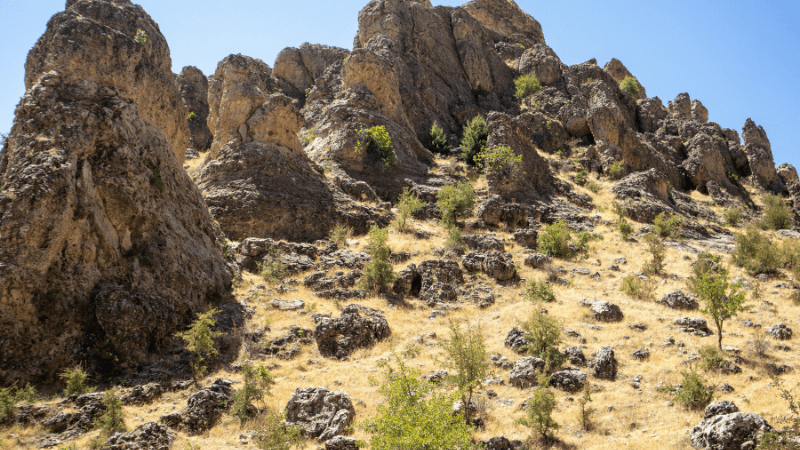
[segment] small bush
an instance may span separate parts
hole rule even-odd
[[[474,158],[476,167],[484,169],[498,177],[507,177],[515,181],[519,180],[523,177],[524,173],[521,166],[522,160],[522,155],[516,154],[509,146],[499,146],[497,147],[487,147],[482,149]]]
[[[632,97],[637,96],[639,92],[637,80],[631,76],[626,76],[619,84],[620,89],[628,93]]]
[[[330,240],[336,243],[342,247],[347,247],[348,245],[347,241],[352,237],[352,228],[351,228],[339,223],[337,223],[331,232],[329,236]]]
[[[146,44],[148,37],[144,30],[139,29],[138,28],[134,38],[137,43],[141,46],[143,46]]]
[[[67,396],[76,395],[81,395],[92,391],[93,390],[86,385],[86,375],[82,368],[78,367],[66,369],[61,373],[59,374],[59,378],[66,381],[66,386],[63,393]]]
[[[469,124],[464,127],[464,132],[461,145],[461,153],[460,158],[469,164],[475,165],[474,157],[487,145],[488,133],[488,128],[484,119],[479,115],[473,118]]]
[[[752,345],[755,354],[760,357],[764,357],[770,349],[771,347],[770,343],[763,329],[758,328],[753,332]]]
[[[800,266],[800,241],[792,239],[786,239],[781,246],[781,259],[783,267],[791,271],[793,271]]]
[[[705,307],[699,311],[711,316],[716,326],[718,333],[718,348],[722,350],[722,340],[724,323],[739,313],[747,309],[744,292],[739,292],[740,285],[733,285],[728,282],[728,274],[727,270],[722,270],[715,274],[708,272],[695,282],[694,288],[700,300],[705,303]]]
[[[215,315],[220,313],[220,310],[214,308],[203,314],[199,314],[197,319],[193,322],[189,329],[183,332],[180,332],[174,335],[184,341],[185,347],[192,355],[190,365],[192,372],[194,383],[197,384],[198,379],[205,375],[207,368],[203,365],[203,361],[209,356],[217,354],[213,339],[223,334],[219,331],[213,331],[210,329],[216,325]]]
[[[682,223],[681,217],[677,215],[673,215],[668,217],[662,212],[655,217],[654,224],[655,231],[661,238],[671,238],[677,230],[676,230]]]
[[[627,209],[625,205],[625,204],[614,202],[612,205],[612,212],[617,216],[619,221],[626,219],[628,215]]]
[[[714,391],[713,387],[707,386],[701,376],[696,371],[684,371],[682,374],[683,377],[681,385],[681,389],[675,397],[676,402],[687,408],[694,409],[703,409],[710,403],[713,398]]]
[[[589,244],[590,242],[595,241],[603,240],[603,236],[601,234],[597,234],[585,231],[583,231],[577,234],[575,245],[580,253],[586,254],[593,249]]]
[[[263,404],[265,396],[270,394],[270,387],[275,381],[275,377],[262,365],[255,367],[248,363],[243,363],[242,368],[243,386],[234,393],[231,409],[231,413],[240,420],[240,426],[257,412],[254,402],[260,401]]]
[[[550,284],[546,282],[529,281],[526,287],[526,291],[525,298],[530,301],[535,302],[551,302],[555,301],[555,295]]]
[[[624,175],[624,171],[625,169],[623,161],[613,161],[609,167],[608,172],[609,177],[613,180],[617,180],[621,179]]]
[[[94,423],[95,428],[99,428],[103,432],[108,435],[118,432],[122,432],[126,431],[126,427],[123,416],[121,400],[117,397],[113,389],[108,389],[104,394],[103,403],[106,409],[105,413],[99,418]]]
[[[194,112],[190,112],[187,117],[187,121],[199,121],[199,119],[196,113]]]
[[[576,184],[583,186],[587,181],[588,175],[588,171],[584,169],[584,170],[579,171],[576,175],[575,180]]]
[[[618,229],[622,236],[623,240],[628,240],[633,231],[631,225],[625,218],[621,218],[618,223]]]
[[[270,411],[265,414],[257,420],[257,424],[258,436],[257,445],[259,449],[268,450],[284,450],[299,449],[303,447],[302,431],[302,427],[298,425],[287,425],[285,413]]]
[[[645,235],[645,239],[647,246],[647,252],[650,254],[651,258],[644,266],[644,272],[649,275],[657,275],[663,272],[665,264],[666,254],[666,247],[661,239],[651,234]]]
[[[461,214],[465,211],[474,207],[476,194],[471,184],[467,183],[462,183],[455,186],[444,186],[437,194],[437,200],[440,211],[442,225],[448,228],[456,224],[456,214]]]
[[[523,99],[531,95],[534,95],[542,91],[542,87],[537,77],[533,74],[528,74],[526,75],[521,75],[514,80],[515,88],[515,97],[519,99]]]
[[[736,243],[736,247],[733,253],[732,258],[733,263],[740,267],[744,268],[752,275],[763,273],[768,274],[776,273],[781,265],[781,252],[779,246],[772,243],[755,228],[749,228],[743,233],[735,233],[734,238]]]
[[[430,132],[431,146],[430,150],[437,153],[441,154],[445,154],[449,153],[450,149],[443,129],[438,124],[434,123],[431,128]]]
[[[371,257],[371,261],[364,266],[362,281],[362,288],[375,293],[383,293],[388,291],[397,276],[392,270],[390,259],[391,250],[388,246],[388,230],[382,229],[376,225],[370,228],[367,240],[367,252]]]
[[[733,208],[724,210],[723,214],[726,225],[734,227],[738,226],[741,222],[743,217],[741,209],[737,207]]]
[[[560,274],[559,268],[552,264],[548,264],[542,269],[545,273],[546,277],[546,281],[553,284],[559,281]]]
[[[706,370],[719,369],[725,362],[724,356],[721,350],[711,346],[704,346],[699,349],[700,363],[700,367]]]
[[[539,386],[535,389],[534,394],[528,401],[527,415],[516,422],[531,429],[533,433],[538,434],[543,440],[548,441],[553,438],[553,433],[559,429],[559,424],[552,418],[552,414],[555,408],[556,402],[554,394],[546,389],[549,382],[549,377],[545,374],[539,375]]]
[[[567,356],[561,353],[558,348],[561,343],[561,333],[558,321],[538,311],[534,311],[529,320],[521,323],[522,329],[526,332],[525,337],[530,344],[524,349],[528,355],[536,357],[547,361],[551,368],[558,367],[566,360]]]
[[[655,301],[655,292],[657,285],[657,281],[650,279],[646,281],[634,275],[629,275],[623,278],[623,282],[621,287],[621,291],[632,298],[640,300],[651,301]]]
[[[420,210],[425,206],[425,202],[419,198],[416,194],[412,192],[406,187],[398,198],[398,202],[396,206],[398,210],[398,214],[393,223],[399,232],[404,230],[407,219]]]
[[[471,406],[474,389],[480,389],[481,383],[489,374],[492,367],[486,349],[484,338],[480,326],[474,327],[469,325],[463,330],[451,321],[450,326],[451,337],[442,343],[442,347],[448,357],[444,367],[455,371],[455,375],[448,377],[458,388],[464,408],[464,418],[468,424],[472,416]]]
[[[539,251],[552,257],[566,257],[570,256],[572,252],[568,245],[571,239],[571,234],[569,228],[563,220],[559,220],[557,223],[545,226],[544,232],[540,234],[538,242],[539,246]]]
[[[584,187],[590,191],[594,193],[598,193],[601,189],[600,185],[590,181],[585,184]]]
[[[288,274],[288,270],[286,264],[281,261],[280,256],[273,252],[272,253],[269,260],[257,263],[258,273],[265,281],[271,284],[278,283]]]
[[[460,252],[464,251],[466,248],[463,238],[462,230],[456,226],[452,226],[448,231],[448,237],[445,242],[444,246],[449,249],[456,250],[454,251]]]
[[[360,130],[358,139],[356,145],[355,152],[357,153],[365,149],[368,155],[381,162],[387,171],[391,171],[396,164],[395,152],[392,143],[391,138],[385,126],[374,126],[370,128]]]
[[[590,383],[585,383],[584,388],[583,395],[579,402],[581,408],[580,413],[580,418],[582,426],[584,431],[588,431],[591,427],[591,418],[595,411],[591,406],[586,406],[589,402],[593,402],[590,393],[591,392]]]
[[[759,224],[763,230],[777,230],[792,228],[792,216],[791,211],[786,202],[780,195],[770,194],[766,194],[763,199],[765,207],[762,218]]]

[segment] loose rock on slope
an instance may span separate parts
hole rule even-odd
[[[324,442],[344,432],[345,428],[353,422],[355,415],[355,410],[348,394],[343,392],[332,392],[322,387],[296,389],[286,406],[286,421],[288,425],[298,425],[302,427],[304,436],[315,438],[320,442]]]

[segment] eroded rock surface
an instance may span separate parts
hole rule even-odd
[[[305,436],[315,438],[320,442],[324,442],[344,432],[345,428],[353,422],[355,415],[355,410],[348,394],[344,392],[334,392],[322,387],[304,388],[295,390],[285,409],[287,425],[300,425]]]
[[[346,359],[351,352],[359,348],[370,347],[379,341],[388,337],[391,333],[389,326],[384,316],[377,310],[355,304],[351,304],[343,308],[339,318],[324,318],[317,323],[314,334],[320,353],[324,356],[339,359]]]

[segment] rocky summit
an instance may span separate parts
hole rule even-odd
[[[709,110],[686,92],[667,102],[652,96],[620,60],[565,65],[547,44],[540,23],[511,0],[472,0],[459,7],[433,6],[429,0],[372,0],[358,13],[358,30],[351,49],[308,43],[282,50],[272,66],[250,55],[230,54],[208,75],[192,65],[174,73],[168,44],[155,19],[129,0],[68,0],[27,56],[25,90],[0,153],[0,448],[168,448],[489,449],[663,447],[729,450],[796,447],[800,417],[792,398],[800,378],[793,337],[800,311],[800,179],[791,164],[776,165],[766,130],[749,118],[738,131],[709,121]]]

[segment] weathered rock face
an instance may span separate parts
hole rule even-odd
[[[761,186],[774,192],[780,193],[785,190],[777,173],[775,166],[770,142],[765,131],[762,126],[757,126],[749,117],[742,128],[742,135],[744,142],[744,152],[746,153],[750,169],[753,175]]]
[[[275,60],[274,75],[287,81],[299,91],[303,92],[315,85],[315,80],[322,76],[327,68],[334,63],[344,60],[351,52],[341,48],[324,45],[304,43],[298,48],[290,47],[281,51]]]
[[[771,431],[772,427],[759,414],[735,412],[736,413],[717,415],[702,421],[695,426],[691,433],[691,442],[693,447],[697,449],[736,450],[747,448],[755,448],[766,432]]]
[[[230,385],[230,381],[218,379],[212,384],[201,389],[190,396],[187,400],[187,404],[182,413],[173,413],[161,417],[160,422],[170,427],[186,430],[190,435],[210,429],[230,406],[234,390]]]
[[[175,437],[175,433],[169,430],[167,426],[158,424],[153,422],[147,422],[137,427],[132,431],[128,433],[116,433],[109,438],[104,444],[104,448],[111,450],[126,450],[132,448],[143,450],[160,450],[169,449]]]
[[[545,366],[545,361],[541,359],[533,357],[522,357],[517,361],[510,374],[509,381],[511,385],[521,388],[527,388],[538,385],[537,377],[538,378]]]
[[[525,12],[512,0],[471,0],[461,7],[482,23],[487,28],[504,36],[514,37],[518,39],[527,39],[536,44],[545,44],[541,26],[535,19]]]
[[[339,359],[346,359],[350,353],[359,348],[369,347],[389,336],[391,331],[385,317],[379,311],[354,304],[343,307],[340,318],[324,318],[320,320],[315,329],[314,336],[321,354],[327,357]]]
[[[617,372],[617,363],[614,350],[610,346],[605,346],[596,352],[595,357],[591,365],[593,369],[593,376],[599,378],[612,380],[616,378]]]
[[[209,115],[208,94],[208,81],[205,75],[197,67],[188,66],[183,68],[177,79],[179,89],[183,104],[185,116],[190,131],[190,147],[196,151],[205,151],[209,149],[212,143],[213,137],[208,126],[207,121]]]
[[[296,389],[286,407],[286,422],[290,425],[300,425],[305,436],[317,438],[319,442],[324,442],[344,432],[345,428],[353,422],[355,415],[355,410],[348,394],[343,392],[332,392],[322,387]]]
[[[199,193],[180,165],[188,140],[184,114],[170,68],[169,50],[156,25],[142,9],[127,2],[78,1],[52,19],[47,30],[28,57],[26,79],[29,88],[17,109],[15,124],[0,157],[0,281],[0,386],[16,380],[48,381],[65,366],[86,360],[95,371],[109,352],[120,357],[121,368],[133,368],[157,358],[176,331],[187,324],[197,310],[224,293],[232,277],[215,242],[216,230]],[[149,40],[142,46],[133,39],[137,29],[145,29]],[[101,348],[108,339],[117,348]]]
[[[626,68],[622,62],[615,58],[613,58],[604,66],[604,70],[608,72],[617,82],[622,82],[627,77],[633,77],[630,71]],[[638,100],[641,99],[647,99],[646,90],[636,79],[636,83],[638,88],[638,94],[634,98]]]

